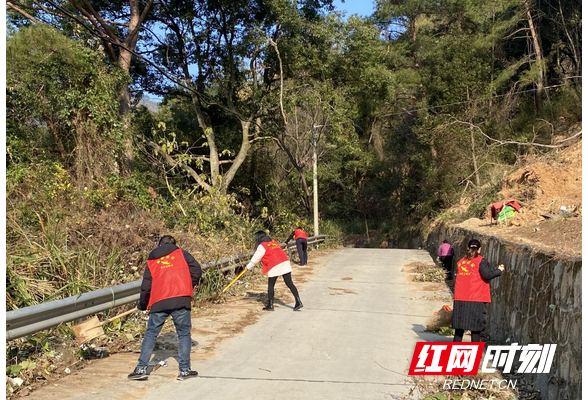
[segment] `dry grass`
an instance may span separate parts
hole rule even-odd
[[[452,311],[449,311],[443,308],[442,307],[439,311],[435,312],[434,316],[429,319],[426,324],[426,330],[432,332],[439,332],[442,328],[446,328],[451,327],[452,323]]]
[[[433,267],[420,273],[413,277],[413,281],[420,282],[445,282],[445,272],[441,268],[437,267]]]
[[[479,372],[474,376],[440,376],[432,379],[424,376],[415,376],[411,377],[413,386],[409,394],[405,399],[413,398],[417,398],[425,400],[514,400],[519,399],[518,390],[506,389],[500,389],[497,385],[503,378],[498,371],[492,374]],[[492,380],[496,382],[492,388],[478,389],[443,389],[445,379],[450,379],[459,382],[458,385],[465,380],[471,381]]]
[[[412,280],[416,282],[437,282],[441,283],[445,282],[445,273],[443,269],[439,266],[432,262],[427,263],[421,262],[412,262],[403,266],[402,272],[406,272],[414,275]]]
[[[403,272],[414,273],[423,273],[431,269],[436,268],[435,264],[431,262],[430,263],[418,262],[413,262],[406,264],[402,269]]]

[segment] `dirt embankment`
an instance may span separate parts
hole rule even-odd
[[[529,159],[526,165],[506,177],[497,199],[514,200],[523,206],[506,224],[491,223],[489,211],[486,219],[471,218],[457,225],[458,226],[509,240],[516,243],[524,243],[538,249],[557,252],[578,257],[582,255],[581,227],[582,207],[582,140],[563,150],[550,153],[540,158]]]

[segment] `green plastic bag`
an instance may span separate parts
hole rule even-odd
[[[514,208],[510,206],[507,206],[503,208],[498,215],[498,219],[497,220],[498,222],[502,222],[512,218],[516,212]]]

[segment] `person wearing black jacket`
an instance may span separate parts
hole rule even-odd
[[[487,305],[491,302],[490,286],[489,281],[500,276],[505,269],[502,264],[495,268],[491,267],[488,262],[480,253],[481,244],[479,240],[473,239],[468,242],[467,255],[458,261],[454,291],[454,305],[452,317],[452,325],[455,330],[454,342],[462,342],[465,330],[471,330],[471,342],[481,342],[481,333],[485,330],[486,322]]]
[[[304,231],[299,225],[288,237],[285,241],[286,245],[293,237],[296,241],[296,246],[300,261],[299,265],[302,266],[306,265],[308,261],[307,242],[308,237],[305,231]]]
[[[142,343],[137,368],[127,377],[132,380],[143,380],[148,378],[147,369],[157,338],[167,318],[172,317],[178,338],[179,373],[177,379],[181,380],[197,376],[197,371],[190,370],[191,328],[191,302],[194,288],[199,282],[203,272],[199,264],[190,253],[177,247],[175,239],[171,236],[167,235],[161,238],[157,247],[149,255],[141,286],[140,298],[136,307],[140,310],[150,310],[148,323]]]

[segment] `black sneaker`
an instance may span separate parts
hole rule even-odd
[[[144,380],[148,379],[147,368],[148,367],[139,367],[138,365],[132,373],[128,375],[128,379],[131,380]]]
[[[177,380],[182,381],[186,379],[187,379],[199,376],[197,371],[189,370],[182,370],[184,371],[180,371],[177,377]]]

